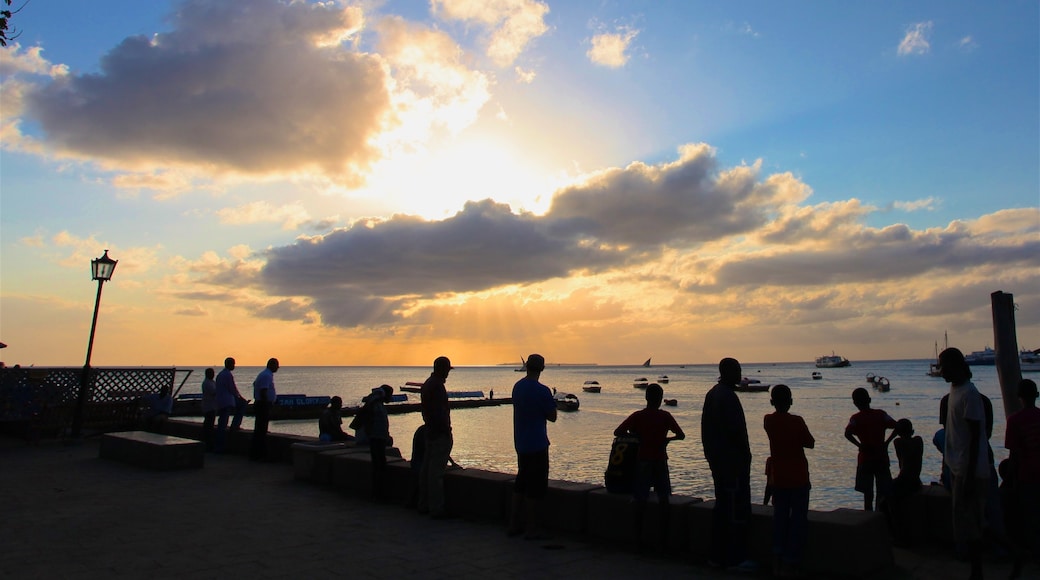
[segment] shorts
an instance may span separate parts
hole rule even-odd
[[[636,479],[633,489],[633,498],[637,501],[646,501],[649,496],[649,489],[653,487],[660,503],[666,503],[671,493],[670,478],[667,460],[639,460]]]
[[[530,499],[539,500],[544,498],[548,489],[549,456],[548,448],[542,451],[531,453],[518,453],[518,471],[514,483],[514,492]]]
[[[857,466],[855,485],[855,490],[864,493],[870,493],[874,491],[876,482],[877,496],[885,496],[889,495],[891,491],[892,479],[888,459],[882,460],[876,460],[863,463]]]

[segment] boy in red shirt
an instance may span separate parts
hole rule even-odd
[[[646,388],[645,396],[647,403],[646,408],[633,413],[616,428],[614,435],[621,436],[631,434],[639,438],[637,475],[633,491],[634,506],[633,525],[636,543],[642,546],[642,525],[650,487],[653,487],[658,498],[660,515],[659,528],[659,547],[663,550],[667,545],[667,535],[669,524],[669,498],[671,490],[666,448],[668,441],[685,439],[685,434],[670,413],[660,409],[663,397],[663,389],[658,383],[652,383]],[[674,432],[675,436],[668,436],[669,431]]]
[[[885,430],[895,428],[898,422],[881,409],[870,409],[871,398],[865,388],[858,388],[853,391],[852,400],[859,411],[851,417],[845,431],[845,437],[859,449],[857,463],[855,489],[864,494],[864,510],[874,511],[875,482],[879,505],[883,496],[887,496],[890,492],[892,478],[890,470]]]
[[[768,460],[774,508],[774,531],[773,536],[774,576],[796,575],[799,567],[807,533],[807,514],[811,487],[807,462],[804,449],[814,449],[815,441],[802,417],[788,413],[793,401],[790,388],[780,383],[771,389],[771,403],[777,411],[764,417],[764,428],[768,436],[771,456]]]

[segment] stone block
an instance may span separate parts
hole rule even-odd
[[[634,503],[630,494],[610,493],[601,488],[588,493],[587,533],[592,536],[629,545],[634,549],[639,545],[634,536]],[[703,502],[701,498],[673,494],[669,499],[670,509],[668,540],[664,550],[670,552],[684,553],[690,545],[691,525],[690,507]],[[657,546],[660,541],[660,508],[655,494],[651,493],[643,518],[643,532],[642,541],[648,546]]]
[[[446,509],[449,513],[462,517],[481,520],[505,521],[509,513],[511,499],[513,475],[475,468],[455,469],[449,468],[444,477]]]
[[[356,452],[347,453],[343,452],[326,452],[320,455],[328,454],[331,460],[332,468],[332,484],[335,489],[348,494],[368,497],[372,495],[372,467],[371,456],[367,449],[356,448]],[[391,464],[404,463],[401,457],[387,456],[388,478]]]
[[[891,537],[885,516],[881,513],[849,509],[839,509],[831,511],[810,511],[807,542],[803,562],[805,572],[831,576],[856,577],[860,578],[875,577],[881,572],[894,566]]]
[[[604,488],[600,485],[559,480],[550,480],[546,496],[541,505],[541,525],[549,529],[571,532],[585,532],[587,523],[587,495],[592,491]]]
[[[328,484],[331,478],[331,462],[327,460],[320,465],[318,463],[318,455],[327,452],[347,451],[348,443],[297,442],[292,445],[292,450],[294,473],[296,479],[322,484]]]
[[[99,458],[119,461],[132,465],[157,470],[169,470],[204,467],[204,445],[199,441],[143,431],[130,431],[104,434],[99,445]]]

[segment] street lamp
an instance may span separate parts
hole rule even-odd
[[[88,383],[90,372],[90,363],[102,291],[103,283],[110,280],[114,272],[115,267],[118,261],[110,259],[106,249],[104,255],[91,261],[92,279],[98,281],[98,286],[85,363],[82,374],[71,430],[72,437],[79,437],[82,424],[83,412],[88,392]]]

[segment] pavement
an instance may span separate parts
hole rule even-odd
[[[508,537],[501,523],[460,520],[433,520],[401,506],[381,504],[294,479],[291,465],[249,462],[245,457],[208,454],[203,469],[160,472],[150,471],[98,458],[98,439],[90,438],[74,443],[48,441],[36,444],[0,436],[0,514],[0,578],[67,578],[92,579],[133,578],[320,578],[325,577],[433,579],[440,578],[769,578],[769,574],[730,573],[688,561],[681,556],[644,556],[623,545],[603,545],[577,535],[557,535],[543,542]],[[968,564],[954,560],[948,551],[896,550],[896,568],[874,578],[931,579],[968,578]],[[986,578],[1007,578],[1010,562],[995,560],[986,562]],[[1040,578],[1040,568],[1028,568],[1022,578]]]

